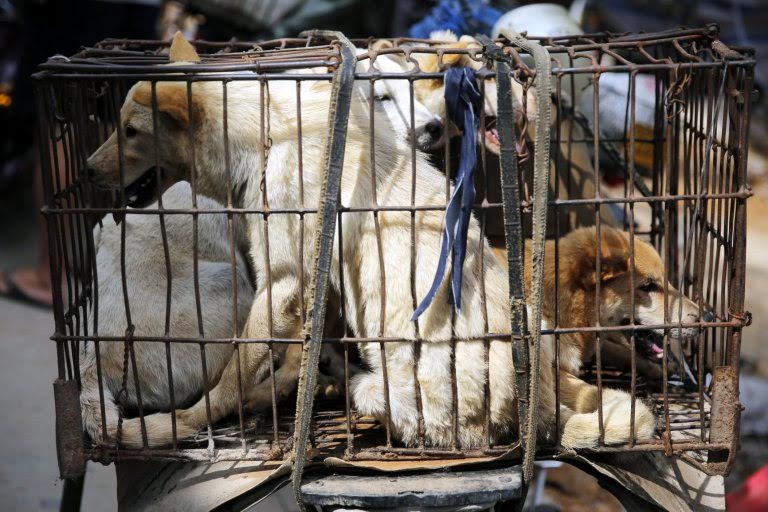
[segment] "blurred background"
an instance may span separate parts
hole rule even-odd
[[[53,328],[50,281],[44,228],[39,210],[42,203],[35,140],[35,115],[32,74],[38,64],[55,54],[73,55],[79,48],[105,38],[167,39],[180,29],[188,39],[227,40],[254,40],[293,36],[308,28],[326,28],[343,31],[349,37],[411,36],[428,37],[431,30],[449,28],[460,34],[487,33],[503,13],[531,2],[468,0],[197,0],[0,0],[0,390],[0,507],[7,510],[58,510],[61,490],[55,456],[51,379],[55,372],[55,352],[48,338]],[[762,93],[768,85],[768,67],[764,65],[768,48],[768,2],[761,0],[581,0],[561,3],[586,32],[658,31],[670,28],[718,23],[725,44],[757,48],[756,82],[759,93],[754,96],[748,173],[755,196],[749,202],[747,307],[754,315],[754,325],[745,331],[742,352],[743,361],[742,402],[747,406],[742,425],[742,452],[726,487],[733,492],[768,461],[768,346],[761,334],[768,331],[768,304],[762,295],[768,284],[768,223],[761,221],[768,213],[766,103]],[[563,469],[550,472],[547,496],[562,510],[622,510],[620,504],[602,491],[591,477]],[[90,466],[86,477],[84,510],[116,510],[114,469]]]

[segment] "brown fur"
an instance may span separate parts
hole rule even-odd
[[[544,317],[553,321],[557,313],[559,327],[584,327],[597,325],[597,284],[596,259],[598,246],[595,227],[579,228],[561,238],[557,247],[554,240],[547,241],[543,287],[544,291],[542,307]],[[649,302],[645,292],[638,290],[638,286],[654,281],[664,284],[664,264],[653,247],[636,236],[631,249],[629,234],[611,227],[601,227],[600,302],[601,306],[600,325],[612,326],[620,324],[624,316],[602,314],[607,310],[625,313],[629,303],[631,263],[630,255],[634,250],[634,278],[636,307]],[[601,336],[603,362],[624,369],[630,368],[629,343],[622,334],[615,332]],[[595,355],[597,342],[595,333],[569,333],[561,335],[561,350],[575,350],[579,364],[589,362]],[[686,317],[698,317],[698,307],[668,283],[670,299],[670,321],[674,321],[675,304],[678,299],[683,300]],[[648,377],[658,379],[661,375],[659,365],[639,356],[636,361],[638,371]],[[526,241],[525,257],[526,291],[530,290],[532,266],[532,247],[530,241]],[[507,266],[506,254],[504,248],[493,248],[495,256]],[[564,369],[575,374],[580,369],[563,357]],[[556,251],[558,258],[557,268],[555,264]],[[665,323],[661,317],[657,323]]]
[[[169,58],[171,62],[200,62],[201,60],[193,46],[186,39],[181,31],[177,31],[173,37],[171,45]]]
[[[190,110],[192,114],[192,121],[196,122],[200,122],[203,110],[194,99],[194,94],[191,105],[186,88],[173,83],[159,82],[155,86],[156,98],[156,107],[160,113],[165,114],[175,123],[181,128],[188,129],[190,122]],[[152,93],[151,86],[148,82],[144,82],[134,91],[133,100],[137,103],[148,108],[152,108]]]

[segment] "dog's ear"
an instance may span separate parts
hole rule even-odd
[[[629,272],[629,247],[628,238],[622,231],[604,226],[601,230],[600,251],[601,258],[600,265],[600,282],[605,283]],[[577,278],[584,289],[595,289],[597,281],[597,269],[596,265],[598,245],[595,228],[589,228],[577,233],[577,243],[582,247],[577,247],[579,256],[578,263],[574,268],[578,274]]]
[[[169,58],[170,62],[198,62],[202,61],[195,49],[184,36],[181,31],[177,31],[173,37],[170,48],[170,53]]]
[[[188,128],[192,120],[199,121],[201,117],[201,109],[199,103],[194,97],[190,108],[188,97],[187,84],[182,82],[157,82],[155,90],[157,110],[164,115],[180,128]],[[152,109],[152,91],[150,83],[142,82],[135,88],[132,99],[143,106]]]
[[[391,40],[385,39],[378,39],[372,43],[370,49],[377,52],[383,49],[389,49],[394,48],[394,44]]]

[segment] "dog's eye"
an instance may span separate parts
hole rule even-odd
[[[381,93],[375,95],[374,99],[378,101],[389,101],[392,99],[390,95],[386,93]]]
[[[648,293],[657,292],[661,291],[661,287],[660,286],[657,282],[653,281],[648,281],[648,282],[641,284],[638,288],[642,291]]]
[[[125,135],[127,138],[131,138],[137,135],[137,131],[133,126],[129,125],[128,124],[125,128]]]

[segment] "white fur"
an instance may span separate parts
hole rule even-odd
[[[237,335],[247,315],[247,309],[253,298],[253,290],[248,278],[246,264],[236,251],[236,272],[238,299],[238,327],[232,328],[232,275],[226,217],[220,214],[198,216],[199,284],[204,333],[206,338],[225,338]],[[146,214],[136,215],[128,214],[125,218],[125,268],[130,314],[135,336],[162,336],[165,331],[165,307],[167,279],[159,216]],[[200,338],[196,312],[192,243],[193,228],[191,215],[169,215],[164,216],[168,242],[172,294],[169,337]],[[124,337],[128,328],[121,279],[121,228],[107,216],[94,230],[98,279],[98,335]],[[124,347],[122,342],[99,342],[107,433],[113,439],[117,430],[118,406],[137,407],[133,368],[129,363],[126,393],[117,404],[115,397],[122,388]],[[134,347],[144,411],[171,409],[165,343],[136,342]],[[175,404],[179,407],[189,405],[200,396],[204,386],[200,347],[194,343],[170,343]],[[94,441],[101,442],[103,437],[95,346],[91,341],[82,346],[80,355],[82,416],[85,430]],[[213,344],[206,345],[206,363],[211,384],[217,381],[233,350],[231,344]],[[163,195],[164,208],[191,208],[191,192],[188,183],[178,183]],[[198,208],[216,208],[222,205],[200,196]],[[243,227],[236,230],[236,243],[239,248],[245,243]],[[138,418],[124,420],[124,429],[138,427]],[[93,326],[94,310],[90,311],[88,323]]]
[[[456,311],[454,325],[446,282],[418,322],[421,356],[417,370],[428,445],[447,446],[452,440],[450,345],[447,341],[453,331],[462,341],[456,342],[456,370],[458,385],[459,443],[463,448],[484,443],[485,343],[477,338],[486,332],[501,333],[510,331],[507,273],[493,256],[476,220],[471,218],[462,286],[462,311]],[[343,297],[350,330],[357,337],[395,337],[406,341],[385,344],[393,431],[405,444],[416,444],[416,417],[413,343],[416,339],[410,280],[411,213],[402,211],[385,211],[378,214],[385,269],[380,269],[374,216],[369,212],[348,212],[343,215],[342,245],[344,290],[342,294],[339,249],[335,242],[330,281],[335,292]],[[241,207],[261,208],[265,200],[271,209],[297,207],[299,184],[295,89],[278,82],[270,85],[269,135],[272,145],[264,168],[261,163],[259,83],[236,80],[228,85],[229,134],[233,189],[243,190]],[[350,112],[340,198],[344,207],[367,207],[373,204],[372,174],[375,170],[377,201],[379,205],[404,206],[411,204],[411,172],[415,169],[417,185],[413,201],[418,205],[440,205],[445,199],[445,178],[419,151],[411,162],[412,149],[380,112],[375,112],[375,133],[372,148],[366,99],[358,91]],[[311,275],[311,236],[305,238],[303,247],[298,238],[299,216],[275,213],[269,217],[269,268],[267,264],[264,222],[261,215],[247,216],[251,255],[260,284],[242,335],[249,338],[298,337],[302,327],[296,306],[303,298],[299,285],[299,262],[304,261],[304,275]],[[196,82],[192,89],[203,113],[194,132],[198,191],[220,201],[227,196],[221,117],[221,83]],[[328,131],[329,84],[301,82],[304,205],[319,204],[323,150]],[[499,340],[490,341],[490,419],[492,440],[499,441],[516,431],[517,417],[510,343]],[[420,301],[430,287],[439,254],[442,220],[441,211],[420,211],[415,214],[415,296]],[[385,412],[380,345],[361,343],[360,352],[370,371],[353,379],[353,399],[359,411],[383,420]],[[555,403],[552,340],[548,336],[542,343],[538,428],[544,433],[551,432]],[[214,422],[235,410],[236,398],[233,383],[236,365],[231,361],[210,397]],[[596,439],[598,427],[591,410],[563,413],[565,443]],[[265,373],[268,351],[265,345],[249,344],[243,356],[246,382],[258,382]],[[176,413],[179,424],[191,429],[205,424],[205,404],[200,400],[192,408]],[[630,419],[626,415],[608,414],[605,427],[617,442],[628,439]],[[105,184],[115,186],[104,163],[109,141],[89,161]],[[168,419],[152,418],[159,426],[150,444],[168,443]],[[647,437],[652,430],[651,413],[638,415],[638,438]],[[380,270],[385,273],[384,325],[380,334]],[[268,331],[268,296],[263,278],[271,274],[272,332]],[[136,105],[123,111],[138,123],[148,108]],[[174,141],[174,152],[184,154],[186,132],[182,132]],[[484,266],[487,309],[482,307],[480,263]],[[305,215],[305,233],[314,232],[315,215]],[[573,378],[580,391],[594,394],[594,387]],[[616,411],[626,403],[629,396],[616,392]],[[145,170],[139,168],[126,170],[126,183]],[[164,155],[164,163],[173,164],[172,157]],[[371,165],[371,150],[375,156],[375,169]]]

